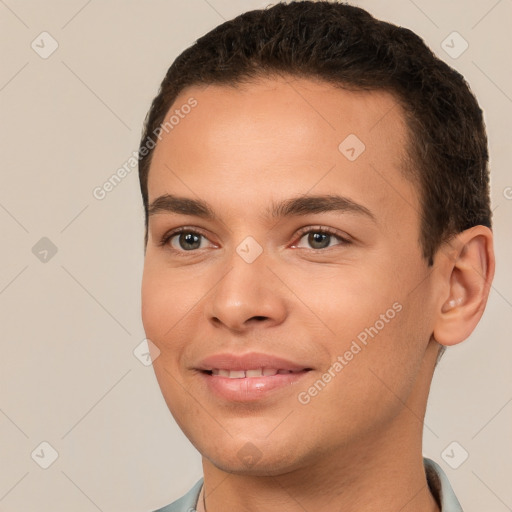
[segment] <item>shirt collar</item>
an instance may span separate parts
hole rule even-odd
[[[423,460],[427,481],[430,489],[440,508],[441,512],[463,512],[461,505],[457,499],[446,475],[440,466],[432,460],[424,457]]]

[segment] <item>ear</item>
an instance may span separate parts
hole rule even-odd
[[[495,261],[492,230],[480,224],[460,233],[450,241],[440,251],[444,250],[447,257],[447,264],[445,276],[445,285],[438,306],[438,315],[434,327],[433,335],[435,340],[442,345],[450,346],[459,343],[468,338],[478,323],[483,313],[488,297],[495,269]]]

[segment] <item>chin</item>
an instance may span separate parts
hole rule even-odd
[[[275,460],[265,457],[254,463],[252,463],[235,459],[226,460],[226,458],[210,458],[206,457],[212,465],[226,473],[248,476],[278,476],[292,471],[298,465],[294,464],[289,465],[279,457]]]
[[[202,446],[195,445],[197,449],[208,462],[217,468],[227,473],[251,476],[275,476],[284,474],[300,467],[300,462],[297,451],[297,446],[287,448],[285,444],[279,441],[272,443],[267,439],[266,446],[262,446],[263,443],[253,442],[249,440],[231,440],[224,445],[219,442],[214,448],[211,444]]]

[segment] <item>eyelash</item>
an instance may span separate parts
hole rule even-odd
[[[338,239],[341,243],[336,245],[350,245],[352,241],[342,236],[335,230],[321,226],[311,226],[309,227],[303,228],[297,233],[296,238],[299,241],[305,234],[312,233],[320,233],[332,236]],[[207,239],[207,237],[200,231],[196,228],[184,226],[164,234],[158,244],[160,247],[168,245],[169,242],[173,237],[182,233],[188,233],[202,236]],[[169,245],[169,249],[173,252],[182,256],[186,256],[197,251],[197,249],[188,251],[175,249]],[[332,247],[329,247],[321,249],[308,248],[309,251],[320,252],[324,252]]]

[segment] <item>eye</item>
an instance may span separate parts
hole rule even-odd
[[[205,235],[195,229],[185,227],[181,227],[163,235],[159,243],[160,246],[168,246],[175,253],[182,255],[206,248],[211,242],[207,239]],[[315,250],[323,250],[338,245],[348,245],[352,243],[349,239],[343,236],[338,232],[328,228],[320,226],[316,227],[310,227],[300,230],[298,241],[291,246],[295,248],[305,248]]]
[[[292,247],[309,248],[316,250],[320,250],[328,248],[334,245],[347,245],[352,242],[338,233],[330,229],[322,227],[317,227],[315,228],[307,228],[299,233],[300,238],[298,243]],[[337,241],[339,243],[331,243]]]
[[[165,234],[158,245],[162,246],[169,245],[172,250],[178,252],[190,252],[199,249],[205,248],[208,244],[206,237],[202,234],[189,228],[184,227]]]

